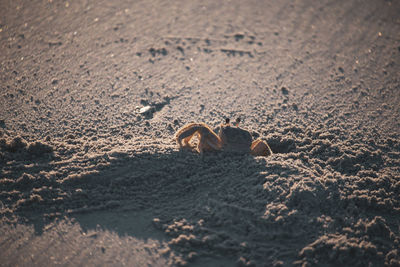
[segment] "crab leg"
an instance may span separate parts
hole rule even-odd
[[[221,139],[213,132],[209,132],[202,134],[200,140],[198,148],[199,148],[199,152],[201,153],[205,150],[212,151],[217,151],[221,149],[222,143]]]
[[[197,149],[201,153],[205,150],[218,150],[222,147],[222,142],[218,135],[211,130],[206,124],[202,123],[192,123],[187,125],[178,131],[176,135],[176,140],[178,144],[181,148],[184,147],[190,147],[189,143],[193,136],[198,135],[199,139],[199,143]]]
[[[188,144],[190,140],[199,130],[201,126],[202,125],[196,124],[189,124],[189,125],[179,130],[176,135],[176,140],[179,146],[182,147],[188,146]]]
[[[198,133],[196,132],[192,135],[187,137],[180,140],[181,142],[180,146],[183,147],[190,147],[189,141],[190,143],[190,141],[193,137],[194,136]]]

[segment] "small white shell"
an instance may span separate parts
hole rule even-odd
[[[149,112],[151,110],[151,106],[146,106],[141,108],[140,107],[139,113],[142,114]]]

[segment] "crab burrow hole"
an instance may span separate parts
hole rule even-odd
[[[294,140],[290,138],[283,138],[279,136],[276,136],[268,138],[266,140],[271,149],[273,153],[286,153],[295,152],[296,148],[296,145],[295,140]]]
[[[295,152],[296,150],[296,141],[293,139],[289,137],[283,136],[278,134],[276,135],[269,135],[269,136],[265,138],[261,138],[265,141],[266,141],[273,153],[286,153]],[[260,135],[258,132],[253,131],[251,134],[254,140],[260,138]]]

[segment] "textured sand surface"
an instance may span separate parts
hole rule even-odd
[[[121,1],[0,0],[0,266],[181,266],[400,266],[400,3],[396,1],[336,1],[332,0],[266,1]],[[242,117],[242,127],[269,144],[274,154],[268,158],[226,153],[207,153],[200,155],[187,151],[179,151],[174,139],[175,131],[189,122],[204,122],[214,129],[226,118]]]

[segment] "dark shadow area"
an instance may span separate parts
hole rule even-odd
[[[295,232],[299,226],[295,224],[285,224],[262,220],[265,208],[271,198],[259,190],[265,179],[263,173],[276,171],[276,175],[287,176],[291,173],[282,174],[281,169],[267,165],[266,159],[243,155],[216,153],[200,155],[189,152],[173,151],[165,154],[146,154],[130,155],[122,153],[114,154],[107,167],[103,168],[99,167],[97,174],[83,174],[60,179],[48,179],[40,184],[34,181],[27,180],[26,187],[19,187],[14,184],[2,184],[2,192],[17,190],[26,192],[27,198],[23,200],[13,200],[18,203],[15,215],[24,223],[34,225],[36,234],[41,235],[45,226],[54,219],[66,217],[76,220],[84,231],[100,229],[145,240],[149,238],[171,241],[171,247],[186,254],[187,246],[205,256],[238,259],[243,252],[240,243],[249,242],[261,232],[266,240],[262,241],[269,252],[279,253],[278,247],[290,243],[290,257],[285,256],[286,260],[292,261],[303,246],[312,241],[312,236],[292,237],[284,233]],[[189,228],[199,241],[183,243],[176,239],[182,234],[186,235]],[[229,236],[223,240],[205,241],[211,230],[219,236],[225,231]],[[175,227],[175,223],[183,220],[188,227],[176,228],[170,232],[166,231],[169,226]],[[59,197],[59,191],[64,192],[64,198]],[[225,242],[231,242],[231,246],[226,246]],[[273,234],[269,229],[275,229]]]
[[[207,153],[200,155],[190,152],[173,150],[163,153],[150,153],[132,154],[115,152],[102,158],[107,164],[99,164],[95,172],[81,173],[65,177],[49,176],[40,173],[23,175],[20,181],[1,181],[1,201],[7,205],[14,205],[14,212],[2,214],[11,218],[16,215],[21,223],[34,226],[37,235],[43,234],[45,226],[55,219],[70,218],[77,222],[84,231],[103,230],[116,233],[120,236],[130,236],[144,240],[151,239],[168,242],[171,249],[184,255],[194,251],[199,255],[197,259],[218,257],[235,261],[240,258],[272,263],[278,259],[285,264],[291,264],[298,259],[301,250],[327,231],[321,218],[332,218],[329,231],[334,233],[347,226],[354,227],[342,218],[348,217],[373,219],[375,215],[396,214],[384,207],[354,195],[347,198],[341,197],[341,189],[348,182],[345,178],[320,180],[314,169],[309,166],[312,158],[304,157],[298,160],[275,155],[267,158],[225,153]],[[275,149],[280,146],[282,151],[290,150],[291,145],[281,141],[271,144]],[[380,182],[384,188],[390,185],[390,180]],[[379,181],[371,181],[369,188]],[[193,264],[199,261],[193,258]]]
[[[161,241],[165,241],[167,237],[163,232],[153,226],[153,221],[154,215],[151,210],[146,209],[142,210],[130,210],[126,207],[120,207],[113,209],[108,209],[78,213],[69,216],[75,219],[80,225],[83,231],[87,231],[95,229],[100,230],[106,230],[118,233],[121,236],[131,236],[142,240],[153,239]]]

